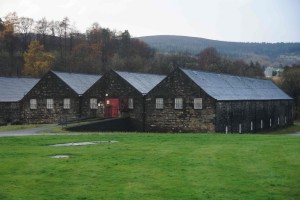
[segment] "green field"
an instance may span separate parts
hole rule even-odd
[[[232,135],[210,134],[116,134],[96,134],[18,137],[0,137],[0,199],[23,199],[33,200],[40,199],[76,199],[80,200],[89,199],[194,199],[300,199],[300,137],[283,135]],[[61,147],[49,146],[51,144],[75,142],[96,141],[99,140],[117,140],[117,143],[99,143],[94,145]],[[67,154],[71,158],[57,159],[49,156]]]

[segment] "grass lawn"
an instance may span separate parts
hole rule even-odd
[[[280,135],[235,135],[213,134],[113,134],[60,135],[52,136],[0,137],[0,200],[26,199],[30,200],[35,199],[76,199],[80,200],[87,199],[176,199],[282,199],[300,199],[300,137]],[[50,144],[91,141],[98,140],[117,140],[117,143],[99,143],[95,145],[61,147],[49,146]],[[50,158],[51,155],[65,154],[72,155],[67,159],[60,159]]]

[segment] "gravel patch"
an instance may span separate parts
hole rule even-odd
[[[56,155],[54,156],[50,156],[50,158],[58,158],[56,159],[63,158],[69,158],[71,156],[67,155]]]
[[[112,140],[108,140],[106,141],[98,141],[84,142],[68,143],[60,144],[48,145],[51,146],[61,147],[64,146],[79,146],[94,145],[100,143],[115,143],[119,141]]]

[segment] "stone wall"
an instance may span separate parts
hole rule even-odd
[[[226,128],[228,133],[247,133],[263,131],[268,130],[272,130],[281,127],[287,126],[293,124],[292,111],[293,107],[292,104],[292,100],[272,100],[268,101],[221,101],[217,102],[216,131],[226,133]]]
[[[119,99],[120,104],[119,117],[130,117],[135,130],[139,131],[143,131],[143,118],[144,114],[143,110],[143,95],[125,80],[121,77],[114,71],[111,71],[107,73],[100,79],[88,90],[85,93],[82,97],[82,115],[85,117],[98,117],[103,115],[103,108],[93,109],[90,108],[90,98],[96,98],[98,102],[105,103],[105,98],[115,98]],[[133,98],[134,109],[130,109],[123,107],[122,108],[122,104],[130,98]]]
[[[214,123],[215,121],[215,100],[210,97],[193,82],[180,70],[175,70],[151,91],[150,91],[146,97],[146,131],[151,132],[215,132],[215,127]],[[183,98],[183,109],[174,109],[175,98]],[[202,98],[202,109],[194,109],[194,98]],[[164,102],[164,109],[156,109],[156,98],[163,98]]]
[[[22,110],[23,118],[26,123],[54,123],[62,121],[71,120],[75,119],[80,117],[80,99],[76,92],[70,88],[67,84],[57,77],[53,72],[49,71],[38,83],[25,97],[22,101]],[[30,109],[30,99],[37,99],[37,109]],[[64,98],[70,98],[70,109],[64,109],[63,106],[64,102]],[[47,109],[47,98],[53,99],[54,104],[53,109]]]
[[[5,125],[9,123],[14,124],[18,124],[22,122],[21,116],[20,103],[18,102],[0,102],[0,125]]]

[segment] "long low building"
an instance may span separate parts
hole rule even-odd
[[[146,107],[147,115],[146,119],[147,131],[174,132],[219,132],[228,133],[233,132],[237,133],[252,132],[256,132],[267,129],[272,129],[293,124],[293,118],[292,114],[293,106],[293,100],[273,83],[272,81],[245,77],[228,75],[185,69],[178,68],[170,74],[152,90],[148,93]]]
[[[177,68],[167,76],[153,74],[126,72],[111,70],[103,75],[97,75],[81,74],[50,71],[39,80],[33,79],[0,78],[0,123],[4,124],[9,122],[30,123],[54,123],[82,118],[92,118],[96,117],[107,118],[128,118],[136,131],[157,132],[210,132],[233,133],[247,133],[273,129],[293,124],[293,100],[271,81],[267,80],[207,72],[187,69]]]

